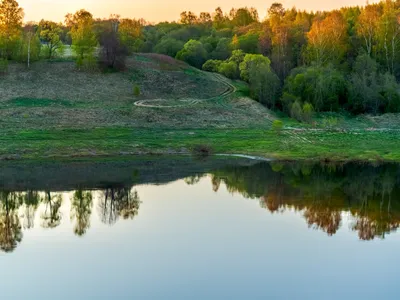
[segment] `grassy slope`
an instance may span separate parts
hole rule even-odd
[[[157,153],[188,153],[195,144],[211,144],[217,153],[244,153],[288,159],[349,159],[376,160],[380,159],[400,161],[400,118],[396,115],[372,117],[346,118],[338,115],[339,123],[334,130],[326,130],[319,126],[324,116],[319,116],[313,128],[309,128],[285,117],[286,128],[280,136],[270,131],[271,121],[277,117],[260,105],[242,95],[243,84],[235,83],[239,91],[227,97],[213,97],[226,91],[226,86],[209,74],[201,72],[167,57],[155,55],[138,55],[129,60],[127,71],[122,73],[102,74],[77,72],[71,62],[42,62],[34,64],[29,72],[21,66],[11,66],[10,74],[0,79],[0,158],[35,158]],[[183,99],[212,99],[183,107],[151,108],[134,106],[135,101],[150,99],[159,99],[156,103],[176,105]],[[138,99],[132,95],[134,84],[140,85],[142,94]]]

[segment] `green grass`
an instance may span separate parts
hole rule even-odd
[[[400,132],[389,132],[385,133],[371,132],[360,134],[351,134],[339,132],[299,132],[295,134],[290,130],[285,130],[280,136],[270,130],[248,129],[197,129],[193,130],[183,129],[177,130],[134,128],[100,128],[89,130],[28,130],[7,134],[3,134],[0,138],[0,158],[17,158],[59,157],[109,156],[143,154],[190,154],[192,148],[198,145],[209,145],[214,149],[215,153],[250,154],[286,160],[310,159],[319,160],[358,160],[375,161],[379,160],[400,161]]]

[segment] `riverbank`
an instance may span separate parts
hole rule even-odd
[[[256,156],[281,160],[293,160],[346,161],[354,160],[365,161],[400,161],[400,131],[396,130],[386,131],[374,131],[360,130],[356,131],[312,130],[283,130],[280,134],[267,129],[176,129],[118,128],[99,128],[88,130],[67,129],[57,130],[26,130],[18,132],[2,133],[0,137],[0,160],[7,160],[74,158],[90,158],[110,156],[191,154],[196,146],[206,145],[213,153],[224,154],[239,154]]]

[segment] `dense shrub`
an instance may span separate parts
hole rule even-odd
[[[219,60],[209,60],[204,63],[202,68],[204,71],[213,72],[219,72],[219,69],[221,65],[223,62]]]
[[[194,40],[189,40],[184,46],[184,48],[177,53],[176,58],[180,60],[184,61],[195,67],[200,68],[201,68],[207,59],[207,52],[201,42]]]

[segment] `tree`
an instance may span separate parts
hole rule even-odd
[[[91,191],[85,192],[81,190],[76,190],[71,201],[71,219],[76,221],[74,228],[75,234],[79,236],[83,236],[90,227],[90,220],[92,209],[93,201],[93,197]]]
[[[371,56],[373,48],[376,44],[377,34],[379,22],[380,14],[380,5],[368,5],[363,9],[362,9],[361,13],[358,18],[357,27],[357,34],[363,39],[365,48],[367,54]]]
[[[176,57],[177,53],[184,47],[185,43],[179,40],[172,38],[167,37],[163,39],[154,47],[154,52],[167,55],[172,57]]]
[[[215,11],[213,15],[213,27],[217,29],[219,29],[223,28],[226,22],[226,19],[221,8],[219,6]]]
[[[219,39],[218,43],[215,49],[212,51],[211,56],[214,59],[220,60],[224,60],[228,59],[231,55],[232,52],[230,42],[232,41],[228,38],[222,38],[220,39]]]
[[[18,200],[18,196],[16,193],[8,192],[0,192],[0,249],[6,252],[10,252],[14,251],[17,246],[19,242],[21,242],[23,236],[22,232],[22,228],[18,216],[18,209],[20,204]]]
[[[41,216],[42,222],[42,227],[44,228],[48,228],[52,229],[58,227],[61,223],[62,216],[60,212],[60,210],[62,203],[62,195],[60,194],[54,194],[52,195],[50,191],[46,191],[44,197],[42,201],[45,205],[45,209]]]
[[[181,16],[180,23],[188,25],[195,24],[198,20],[197,16],[192,12],[190,10],[189,12],[185,11],[183,12],[182,12],[180,16]]]
[[[183,49],[177,53],[176,58],[180,60],[184,61],[195,67],[200,68],[201,68],[207,59],[207,52],[201,42],[194,40],[190,40],[185,44]]]
[[[143,20],[127,19],[126,18],[119,21],[119,25],[117,30],[119,37],[121,43],[128,49],[130,53],[137,52],[141,45],[142,41],[141,37],[142,37]]]
[[[13,53],[14,48],[20,37],[20,32],[22,25],[23,15],[24,17],[23,9],[19,7],[18,1],[12,0],[1,0],[0,7],[0,56],[7,59],[10,59]]]
[[[40,39],[44,42],[46,51],[47,53],[47,58],[53,58],[56,53],[63,48],[63,44],[61,40],[61,36],[62,32],[61,25],[54,22],[50,21],[41,20],[39,24],[40,35]]]
[[[237,79],[238,77],[238,65],[233,61],[227,61],[221,63],[218,69],[218,72],[228,78],[233,79]]]
[[[201,12],[199,18],[198,22],[202,24],[210,24],[212,22],[212,18],[210,13],[205,12]]]
[[[213,72],[218,72],[220,67],[223,62],[224,61],[218,60],[209,60],[204,63],[202,68],[204,71]]]
[[[395,63],[398,53],[397,55],[400,39],[400,25],[399,21],[400,17],[400,10],[396,8],[395,4],[392,0],[387,0],[384,5],[383,15],[381,17],[379,21],[379,26],[378,35],[380,52],[383,54],[383,59],[380,59],[385,62],[387,69],[388,73],[394,74],[395,70]]]
[[[270,108],[274,109],[279,98],[280,90],[280,81],[277,75],[270,68],[269,64],[265,63],[257,64],[256,63],[250,65],[249,73],[250,93],[256,100]]]
[[[38,25],[29,21],[24,27],[20,37],[13,51],[12,58],[16,61],[20,62],[27,63],[27,67],[29,68],[32,61],[37,61],[40,57],[41,47],[41,43],[39,38],[38,29]]]
[[[125,68],[125,61],[129,51],[125,45],[121,42],[120,35],[118,35],[118,28],[111,23],[109,27],[103,30],[100,35],[100,43],[101,49],[99,57],[99,62],[102,67],[106,69],[114,69],[121,70]]]
[[[37,209],[40,203],[40,196],[38,192],[29,190],[30,191],[28,191],[22,195],[22,201],[24,205],[24,215],[23,213],[24,227],[26,229],[30,229],[34,227],[35,215]]]
[[[258,13],[256,9],[252,8],[248,9],[247,7],[243,8],[240,8],[236,10],[231,11],[231,16],[233,25],[238,27],[242,26],[246,26],[255,22],[258,22]]]
[[[367,54],[365,54],[357,57],[348,85],[348,109],[354,113],[371,113],[376,114],[386,112],[398,112],[400,108],[399,96],[399,87],[394,76],[389,73],[383,73],[379,71],[377,62]]]
[[[341,103],[345,97],[346,91],[346,82],[342,73],[330,66],[323,67],[319,66],[312,66],[308,67],[295,68],[285,82],[284,91],[283,103],[289,111],[294,102],[298,100],[301,110],[304,102],[312,104],[316,111],[335,111],[339,109]]]
[[[270,64],[271,64],[270,60],[266,57],[262,55],[258,54],[246,54],[244,58],[243,62],[241,62],[239,66],[241,78],[246,81],[249,81],[250,77],[250,69],[253,68],[261,66],[265,66],[266,68],[270,70]]]
[[[330,63],[339,63],[343,57],[346,51],[348,35],[347,32],[347,25],[343,17],[340,12],[334,11],[321,21],[319,20],[314,21],[310,31],[307,35],[308,39],[308,52],[309,60],[314,62],[318,65],[322,65]]]
[[[93,18],[92,14],[84,10],[80,10],[73,15],[66,15],[66,22],[68,26],[71,26],[70,34],[72,39],[72,48],[75,53],[78,57],[78,65],[86,58],[92,56],[97,45],[97,41],[95,33],[93,29]]]

